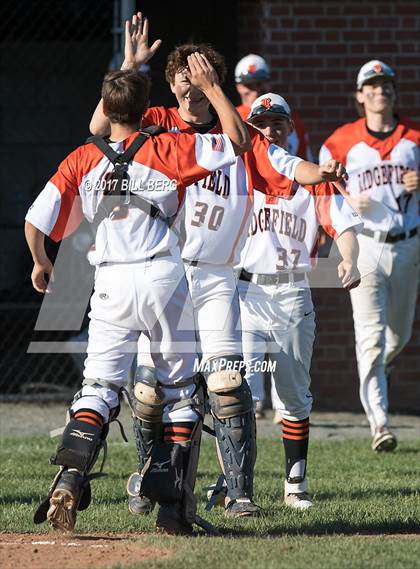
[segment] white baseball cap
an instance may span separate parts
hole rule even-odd
[[[284,98],[277,94],[273,93],[266,93],[257,98],[253,103],[251,107],[250,113],[247,120],[252,122],[252,119],[264,113],[268,112],[272,113],[276,113],[288,118],[291,119],[291,111],[290,107]]]
[[[241,59],[237,64],[235,68],[235,83],[246,83],[262,81],[269,79],[270,73],[270,69],[266,62],[261,56],[254,54],[249,54]]]
[[[395,74],[391,67],[383,62],[379,60],[371,60],[363,65],[359,71],[357,78],[357,89],[361,89],[364,84],[368,81],[376,77],[385,76],[383,77],[388,77],[393,80],[395,80]]]

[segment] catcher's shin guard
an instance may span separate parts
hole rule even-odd
[[[130,512],[134,514],[148,514],[154,509],[154,502],[147,497],[141,495],[141,474],[152,451],[153,445],[162,441],[163,433],[162,415],[163,411],[163,395],[157,382],[153,368],[145,366],[139,366],[135,375],[133,391],[130,397],[133,415],[133,426],[138,456],[139,470],[130,476],[127,483],[127,492],[129,496],[128,505]]]
[[[227,486],[227,494],[230,501],[243,501],[248,503],[243,508],[243,515],[249,515],[259,508],[249,503],[253,496],[253,472],[256,459],[256,431],[251,392],[249,386],[243,378],[243,365],[241,356],[223,356],[210,359],[211,371],[207,375],[207,386],[210,406],[214,421],[214,428],[216,433],[219,459],[221,460]]]
[[[196,499],[194,493],[199,457],[204,407],[202,388],[198,388],[194,396],[190,399],[175,403],[171,409],[179,409],[185,406],[192,406],[198,415],[198,422],[165,424],[165,430],[164,441],[153,445],[150,457],[142,471],[141,494],[147,497],[154,502],[158,502],[160,507],[157,518],[157,528],[168,533],[179,534],[188,534],[192,532],[194,523],[200,525],[209,533],[217,534],[216,529],[196,515]]]
[[[38,524],[48,520],[54,528],[69,531],[73,530],[75,523],[77,510],[82,511],[90,505],[91,497],[90,480],[99,475],[88,475],[96,461],[99,453],[104,444],[108,429],[108,424],[104,425],[102,418],[99,414],[89,409],[80,409],[71,416],[65,428],[55,456],[50,460],[51,464],[59,465],[60,469],[49,490],[47,498],[41,503],[34,515],[34,522]]]

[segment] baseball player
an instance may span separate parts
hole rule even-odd
[[[103,109],[111,124],[111,144],[96,139],[78,148],[65,159],[27,213],[25,233],[34,261],[32,280],[35,290],[44,293],[50,290],[44,274],[51,275],[52,267],[43,247],[45,234],[58,241],[75,231],[84,216],[97,227],[95,243],[88,260],[96,267],[95,287],[91,302],[88,349],[85,363],[83,387],[75,397],[69,411],[69,419],[53,463],[61,466],[47,497],[34,515],[36,524],[49,519],[53,527],[70,531],[74,528],[76,512],[86,508],[90,501],[90,472],[106,439],[109,423],[118,413],[120,395],[135,355],[139,333],[144,332],[158,348],[153,354],[158,383],[143,381],[138,387],[138,405],[142,416],[160,417],[163,425],[162,438],[155,448],[143,477],[142,492],[160,505],[156,526],[170,532],[189,533],[196,519],[193,493],[197,466],[203,402],[194,369],[195,345],[193,312],[176,237],[166,220],[177,212],[184,188],[215,170],[235,161],[235,154],[249,149],[249,136],[241,119],[219,86],[215,71],[201,53],[188,56],[189,77],[193,85],[205,93],[218,113],[224,134],[210,135],[165,133],[151,137],[138,132],[138,125],[149,98],[150,83],[145,75],[130,71],[120,71],[107,74],[102,87]]]
[[[235,68],[235,75],[236,89],[241,99],[241,104],[236,108],[245,121],[249,115],[250,108],[254,101],[264,93],[268,91],[268,81],[270,77],[270,69],[266,62],[260,55],[250,54],[241,59],[237,64]],[[309,161],[313,160],[308,137],[301,118],[297,112],[293,112],[292,118],[294,123],[294,128],[288,138],[288,152],[293,155],[297,156]]]
[[[237,64],[235,68],[235,75],[236,89],[241,99],[241,105],[237,106],[237,110],[244,120],[247,120],[250,112],[250,108],[254,101],[262,94],[268,91],[268,84],[270,76],[270,69],[264,58],[255,54],[249,54],[241,59]],[[288,137],[288,141],[287,150],[291,155],[300,157],[306,160],[312,161],[313,157],[309,143],[309,139],[302,120],[300,116],[297,112],[293,112],[292,117],[294,127]],[[255,410],[257,419],[265,418],[264,405],[265,396],[257,401]],[[262,376],[261,383],[261,388],[264,393],[264,379]],[[272,383],[272,401],[275,397],[275,391]],[[276,412],[274,422],[279,415]]]
[[[264,357],[266,353],[275,366],[273,374],[277,404],[282,414],[282,434],[286,459],[285,504],[296,509],[306,509],[312,506],[307,484],[306,471],[309,434],[309,417],[312,405],[312,396],[310,390],[310,369],[315,330],[315,317],[307,275],[313,268],[316,256],[319,225],[336,241],[343,260],[338,264],[338,275],[345,290],[357,286],[359,274],[356,266],[358,250],[355,234],[362,226],[361,219],[331,184],[325,183],[317,185],[296,185],[290,199],[281,199],[255,192],[253,213],[247,241],[242,253],[238,284],[240,303],[244,360],[247,364],[246,377],[256,400],[263,398],[262,381]],[[289,104],[279,94],[267,93],[260,97],[252,104],[248,120],[274,144],[285,148],[293,125]]]
[[[252,150],[230,167],[219,170],[187,190],[182,218],[176,224],[183,238],[182,254],[192,297],[203,370],[206,378],[219,449],[227,481],[228,494],[225,513],[234,517],[258,514],[258,507],[252,502],[253,488],[253,467],[255,459],[255,429],[253,421],[252,398],[246,383],[242,382],[243,366],[241,339],[238,327],[239,309],[233,266],[239,261],[239,253],[245,241],[250,218],[253,187],[274,193],[290,194],[295,172],[295,160],[280,149],[272,148],[267,140],[252,129]],[[167,109],[162,107],[150,108],[143,119],[143,125],[149,121],[161,124],[168,129],[178,132],[210,131],[219,132],[220,126],[209,110],[209,102],[203,94],[189,84],[184,73],[187,55],[195,46],[187,44],[175,49],[169,56],[166,71],[166,77],[178,101],[178,108]],[[135,56],[139,44],[144,41],[147,46],[147,38],[132,38],[132,45],[126,49],[126,59],[123,65],[136,67],[145,61]],[[320,180],[320,169],[315,165],[301,161],[297,178]],[[223,78],[225,70],[222,56],[207,46],[199,46],[210,60]],[[148,510],[142,496],[135,496],[134,489],[129,501],[130,510],[136,513]],[[213,393],[214,371],[223,366],[231,384],[222,384]],[[106,129],[99,104],[91,123],[91,130],[97,132]],[[239,370],[235,375],[228,371],[232,366]],[[338,167],[335,163],[329,166],[335,171]],[[327,175],[328,166],[322,174]]]
[[[356,351],[360,384],[360,397],[370,425],[372,436],[372,450],[377,451],[392,451],[397,445],[396,435],[389,429],[387,379],[392,361],[408,342],[411,334],[418,291],[419,267],[419,242],[418,238],[420,185],[420,126],[395,113],[397,92],[395,72],[386,64],[377,60],[371,60],[362,66],[357,77],[355,100],[361,118],[337,129],[325,142],[320,151],[320,161],[333,157],[347,165],[348,179],[347,188],[353,205],[364,219],[364,231],[358,236],[360,247],[360,265],[365,275],[360,286],[351,292],[356,342]]]

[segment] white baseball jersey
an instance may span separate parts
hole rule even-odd
[[[237,158],[235,162],[228,167],[217,169],[206,177],[189,187],[185,195],[185,208],[180,212],[175,226],[181,235],[182,257],[186,260],[219,265],[233,265],[239,262],[240,252],[245,242],[252,211],[252,198],[254,187],[262,192],[274,195],[291,195],[295,171],[300,159],[292,156],[282,149],[270,143],[257,131],[248,124],[252,142],[252,150]],[[191,125],[182,120],[177,110],[159,107],[148,110],[142,125],[159,124],[170,130],[193,132]],[[220,132],[220,127],[218,123],[211,132]]]
[[[235,162],[235,155],[229,138],[222,134],[183,134],[165,133],[147,140],[129,164],[128,173],[131,190],[160,209],[164,218],[176,214],[182,201],[185,187],[215,170]],[[57,242],[75,231],[84,216],[92,223],[104,194],[106,176],[114,167],[97,147],[90,143],[78,148],[66,158],[30,208],[26,216],[26,220]],[[135,206],[114,212],[100,223],[97,231],[95,243],[89,254],[91,264],[98,265],[104,262],[129,262],[142,261],[177,244],[177,238],[164,219],[153,219]],[[134,133],[124,141],[112,144],[113,149],[120,153],[127,148],[138,134]]]
[[[420,127],[404,119],[399,119],[396,129],[389,137],[380,140],[369,133],[366,126],[366,119],[362,118],[339,128],[327,139],[321,149],[319,161],[322,163],[331,158],[338,160],[344,164],[349,175],[347,189],[352,196],[367,195],[373,200],[372,206],[363,214],[363,220],[367,229],[376,230],[397,234],[408,231],[418,226],[420,222],[420,191],[406,193],[402,178],[405,172],[409,170],[420,171]]]
[[[345,199],[328,183],[312,186],[302,186],[296,183],[294,193],[290,199],[281,199],[255,192],[253,213],[247,241],[241,256],[241,266],[250,273],[267,274],[275,274],[279,272],[310,272],[315,265],[318,241],[318,230],[319,224],[334,239],[347,229],[352,228],[359,232],[363,225],[361,218],[349,205]]]

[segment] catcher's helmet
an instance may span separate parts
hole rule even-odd
[[[249,54],[241,59],[237,64],[235,68],[235,83],[247,83],[263,81],[269,79],[270,73],[270,69],[266,62],[261,56],[254,54]]]

